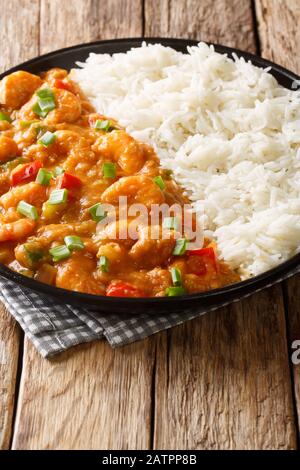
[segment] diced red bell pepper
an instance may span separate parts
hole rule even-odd
[[[55,88],[62,89],[69,91],[73,93],[74,93],[74,90],[72,84],[66,81],[59,79],[55,79],[53,84]]]
[[[26,164],[17,167],[11,172],[10,177],[11,182],[12,186],[14,186],[21,183],[29,182],[34,180],[40,168],[42,168],[42,164],[40,161],[36,160],[31,163]]]
[[[147,297],[145,293],[131,284],[123,282],[124,281],[114,281],[109,284],[109,285],[106,292],[106,295],[112,297],[130,297],[134,298],[141,297]]]
[[[215,251],[213,247],[207,247],[203,248],[194,250],[187,250],[186,252],[187,256],[197,256],[202,257],[205,261],[209,261],[214,267],[217,272],[218,269],[216,255]]]
[[[72,174],[65,172],[56,179],[56,187],[59,189],[66,189],[70,190],[79,188],[82,184],[80,179],[77,177],[72,175]]]

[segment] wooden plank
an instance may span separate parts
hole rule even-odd
[[[0,450],[8,449],[9,447],[11,438],[16,386],[16,380],[19,354],[20,334],[20,330],[16,322],[11,317],[4,307],[2,303],[0,303]]]
[[[151,389],[155,352],[153,340],[146,341],[114,350],[105,342],[98,342],[75,348],[56,359],[48,361],[40,357],[31,344],[27,342],[24,353],[24,364],[20,395],[20,404],[17,415],[13,449],[148,449],[150,444],[151,406]]]
[[[300,39],[300,31],[299,27],[300,13],[300,4],[299,0],[278,0],[274,2],[273,0],[256,0],[256,11],[258,23],[259,36],[261,45],[261,55],[282,65],[296,72],[300,73],[299,45]]]
[[[8,2],[5,0],[0,0],[0,28],[3,38],[7,38],[1,41],[0,52],[0,72],[38,54],[38,43],[37,39],[38,35],[39,0],[16,0]],[[0,449],[7,449],[10,443],[12,430],[12,425],[15,396],[16,380],[19,352],[21,337],[19,328],[0,302]]]
[[[299,26],[300,22],[300,2],[297,0],[279,0],[275,2],[268,0],[256,1],[256,6],[259,28],[259,32],[263,56],[272,60],[300,74],[300,59],[299,54],[300,32]],[[297,276],[285,283],[287,298],[287,302],[289,322],[289,346],[292,346],[293,341],[300,340],[300,294],[299,290],[300,282],[300,276]],[[300,428],[300,370],[299,365],[294,364],[293,369],[296,405],[298,413],[298,424]]]
[[[148,449],[150,444],[152,378],[155,354],[155,339],[147,341],[114,351],[104,341],[74,349],[51,362],[43,359],[27,341],[24,353],[24,363],[13,445],[13,449]],[[124,35],[140,35],[142,28],[140,1],[125,0],[105,2],[79,0],[75,2],[63,2],[55,0],[41,2],[41,39],[40,48],[42,52],[80,42],[86,42],[100,38]]]
[[[145,0],[145,36],[154,36],[179,37],[203,40],[213,42],[254,52],[255,46],[251,0],[215,0],[212,2],[208,0]]]
[[[280,286],[247,299],[240,303],[182,326],[169,332],[168,346],[162,342],[157,351],[157,385],[156,394],[154,447],[158,449],[196,449],[294,448],[296,444],[291,385],[288,362],[283,302]],[[150,0],[145,3],[145,34],[152,35],[203,38],[255,52],[255,37],[253,29],[253,16],[250,1],[206,1],[180,0],[180,2]]]
[[[299,352],[300,348],[300,296],[299,292],[300,280],[300,276],[299,274],[285,283],[285,287],[287,298],[288,320],[289,323],[288,328],[288,335],[290,354],[292,366],[293,374],[295,405],[297,411],[298,421],[298,431],[300,427],[300,367],[299,360],[300,356]],[[295,354],[296,358],[292,362],[293,353]]]
[[[0,6],[1,10],[0,19],[0,29],[2,37],[1,43],[0,64],[0,70],[5,70],[38,54],[38,31],[39,9],[39,0],[0,0]]]
[[[45,53],[51,50],[85,42],[93,41],[103,39],[111,39],[123,37],[141,36],[142,32],[142,4],[140,0],[110,0],[106,5],[98,0],[81,0],[71,1],[51,0],[41,0],[41,25],[40,40],[41,52]]]
[[[296,441],[285,335],[284,306],[282,302],[274,304],[274,299],[280,299],[280,287],[276,287],[197,320],[183,325],[169,332],[168,346],[158,344],[157,365],[157,378],[154,449],[290,449],[296,447]]]

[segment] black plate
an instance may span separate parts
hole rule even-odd
[[[277,267],[251,279],[222,288],[213,290],[204,293],[192,294],[174,298],[118,298],[99,296],[74,292],[47,285],[21,275],[0,264],[0,275],[18,284],[36,291],[45,296],[49,296],[61,302],[94,307],[98,310],[107,313],[114,313],[118,312],[129,313],[137,312],[164,313],[183,311],[196,311],[200,309],[221,306],[278,282],[285,278],[295,270],[300,263],[300,253]],[[53,67],[60,67],[68,69],[74,67],[77,61],[85,61],[90,52],[99,53],[108,53],[125,52],[134,47],[139,47],[144,39],[136,38],[94,42],[71,47],[59,50],[30,60],[11,69],[0,75],[0,79],[11,72],[22,69],[34,73],[38,73]],[[277,79],[280,84],[287,88],[292,89],[294,81],[300,79],[297,75],[273,63],[251,54],[235,49],[215,44],[215,51],[231,56],[233,52],[238,56],[242,56],[247,60],[251,60],[254,65],[264,68],[271,67],[270,73]],[[178,39],[146,38],[147,43],[160,43],[186,53],[186,47],[196,45],[197,41]]]

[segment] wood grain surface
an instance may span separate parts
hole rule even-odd
[[[39,51],[38,31],[39,27],[39,0],[26,0],[12,1],[0,0],[0,30],[3,38],[0,45],[0,70],[1,72],[21,62],[37,55]],[[7,449],[10,445],[14,407],[14,401],[16,382],[16,375],[19,356],[20,344],[20,332],[19,328],[0,302],[0,449]]]
[[[275,2],[271,0],[262,0],[256,2],[257,15],[259,22],[259,30],[262,47],[262,55],[292,70],[300,76],[300,58],[299,54],[300,34],[300,0],[279,0]],[[299,275],[283,284],[286,297],[286,312],[288,319],[288,342],[290,349],[289,354],[291,358],[293,351],[291,347],[293,342],[300,339],[300,277]],[[293,375],[295,399],[296,411],[298,418],[298,425],[300,428],[300,365],[293,365]]]
[[[9,449],[11,437],[13,421],[15,398],[16,382],[20,342],[20,329],[16,322],[11,317],[2,304],[0,302],[0,449]]]
[[[45,360],[36,352],[31,344],[25,343],[23,375],[20,392],[20,399],[16,421],[16,430],[13,443],[13,449],[148,449],[151,443],[151,409],[152,381],[155,353],[155,343],[152,339],[114,350],[105,342],[100,342],[75,348],[52,361]]]
[[[292,338],[300,339],[300,311],[297,290],[299,280],[295,278],[283,288],[279,285],[226,308],[136,344],[113,351],[104,341],[78,347],[50,361],[41,358],[30,343],[25,344],[18,394],[16,419],[13,427],[13,401],[19,344],[19,332],[4,311],[0,311],[0,357],[5,358],[0,365],[0,448],[7,448],[13,438],[13,449],[151,449],[248,449],[294,449],[297,445],[297,404],[300,409],[300,386],[299,367],[290,368],[289,349]],[[0,0],[0,26],[14,46],[8,41],[0,44],[1,68],[6,68],[40,52],[98,39],[146,35],[199,38],[234,46],[254,52],[260,49],[263,55],[296,70],[299,65],[297,54],[298,23],[300,19],[299,2],[295,0],[231,0],[112,0],[106,3],[95,0],[29,0]]]
[[[154,36],[179,37],[210,41],[233,47],[237,47],[251,52],[255,52],[255,40],[251,0],[200,0],[145,0],[145,36]]]

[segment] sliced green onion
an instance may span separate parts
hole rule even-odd
[[[172,281],[174,286],[181,286],[182,283],[181,274],[180,270],[177,268],[171,268],[171,273]]]
[[[161,190],[164,190],[165,189],[165,185],[164,181],[161,176],[156,176],[158,177],[155,177],[153,181],[154,181]]]
[[[163,221],[163,228],[177,230],[179,229],[179,222],[177,217],[165,217]]]
[[[103,175],[106,178],[115,178],[116,176],[116,165],[113,163],[104,163],[102,167]]]
[[[6,121],[10,123],[12,122],[12,120],[10,116],[5,113],[1,111],[0,112],[0,121]]]
[[[107,120],[101,120],[97,119],[95,123],[94,128],[98,130],[102,130],[106,132],[107,132],[113,128],[112,125],[111,121]]]
[[[56,107],[54,99],[50,98],[45,98],[47,99],[40,99],[38,103],[43,113],[45,113],[46,111],[47,114]]]
[[[48,146],[54,143],[56,139],[56,135],[53,133],[49,131],[46,131],[38,141],[38,143],[42,145],[47,147]]]
[[[101,203],[98,203],[89,208],[89,211],[94,221],[98,222],[102,220],[106,217],[107,217],[107,213],[104,209]]]
[[[39,102],[37,102],[31,107],[33,108],[31,108],[34,113],[43,118],[45,118],[47,116],[48,112],[42,110],[39,104]]]
[[[39,251],[32,251],[29,244],[24,244],[24,250],[25,250],[27,255],[29,259],[32,263],[35,263],[39,261],[43,258],[43,252]]]
[[[72,251],[73,250],[80,250],[84,249],[84,244],[79,236],[66,236],[64,239],[64,241],[68,249]]]
[[[173,252],[173,255],[178,256],[182,255],[185,253],[187,245],[187,240],[183,238],[179,238],[181,239],[177,239],[176,242]]]
[[[48,171],[43,168],[39,169],[39,170],[35,181],[44,186],[48,186],[52,177],[52,173]]]
[[[56,205],[59,204],[64,203],[67,201],[68,195],[68,190],[66,189],[57,189],[52,191],[48,200],[48,203],[52,205]]]
[[[99,258],[98,264],[102,272],[108,272],[109,270],[109,262],[107,257],[103,255]]]
[[[54,176],[56,177],[62,175],[65,171],[64,169],[60,167],[56,167],[54,170]]]
[[[38,218],[38,213],[36,207],[24,201],[20,201],[17,207],[17,210],[20,214],[25,216],[33,220],[37,220]]]
[[[48,87],[44,87],[37,91],[36,94],[40,99],[53,99],[54,101],[54,95],[53,91],[49,88]]]
[[[168,287],[165,292],[167,296],[178,296],[186,294],[186,290],[181,286],[177,286],[179,287]]]
[[[48,112],[52,110],[56,107],[54,94],[50,88],[41,88],[36,94],[38,97],[38,101],[33,105],[32,110],[38,115],[43,118],[47,116]]]
[[[49,250],[50,255],[52,256],[53,262],[57,262],[64,259],[68,258],[71,254],[71,253],[67,246],[63,245],[59,245]]]
[[[33,120],[29,121],[25,121],[21,120],[23,121],[19,121],[20,127],[26,129],[24,128],[28,128],[33,124],[40,122],[38,121]]]

